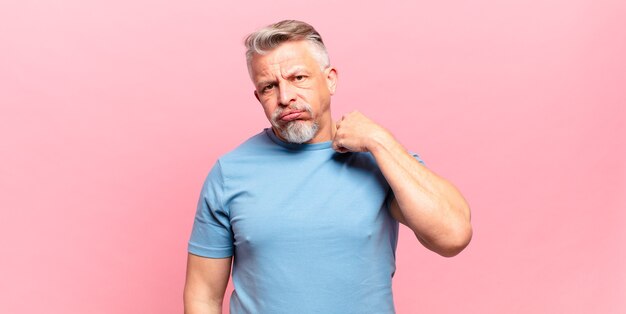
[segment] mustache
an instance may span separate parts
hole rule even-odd
[[[276,124],[278,117],[286,110],[303,110],[307,112],[311,115],[312,115],[312,109],[310,105],[305,103],[299,104],[301,103],[298,103],[291,105],[288,107],[278,107],[272,114],[272,119]]]

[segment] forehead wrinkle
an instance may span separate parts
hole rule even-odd
[[[255,84],[259,85],[259,84],[271,82],[275,80],[275,71],[272,71],[272,65],[267,65],[269,66],[264,67],[254,75],[254,81],[258,83]],[[276,67],[276,65],[273,66]]]
[[[283,71],[282,72],[283,77],[287,77],[291,76],[296,73],[302,71],[308,71],[307,67],[300,64],[296,65],[295,65],[290,68],[286,69]]]
[[[302,71],[309,72],[306,66],[302,64],[296,64],[290,65],[291,61],[295,60],[286,60],[284,61],[270,64],[257,75],[256,76],[257,85],[263,85],[269,83],[276,82],[277,74],[286,79],[298,72]],[[282,65],[282,63],[285,63],[288,62],[288,64]]]
[[[308,73],[314,70],[309,67],[318,65],[317,59],[312,54],[312,52],[309,47],[302,47],[301,45],[288,49],[284,49],[276,51],[270,55],[256,55],[255,58],[261,57],[256,62],[258,71],[254,76],[254,81],[259,82],[256,86],[262,82],[276,82],[279,77],[287,78],[298,71],[304,71]],[[281,49],[280,45],[277,49]]]

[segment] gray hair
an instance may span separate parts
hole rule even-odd
[[[325,46],[319,33],[310,25],[304,22],[295,20],[285,20],[269,25],[252,33],[246,37],[244,42],[247,49],[246,54],[247,65],[249,73],[251,74],[251,62],[255,53],[262,55],[266,54],[284,42],[305,40],[309,42],[312,47],[311,51],[318,62],[322,70],[330,66],[330,60]]]

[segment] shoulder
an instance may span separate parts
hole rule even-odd
[[[276,148],[274,143],[269,138],[266,133],[266,128],[250,137],[230,151],[220,156],[216,162],[216,166],[220,168],[221,173],[224,178],[229,178],[235,173],[240,173],[257,164],[260,159],[264,156],[270,155]]]
[[[222,163],[229,163],[236,160],[242,156],[248,156],[252,154],[258,154],[270,148],[272,142],[268,138],[265,129],[250,137],[246,140],[231,150],[219,157],[219,161]]]

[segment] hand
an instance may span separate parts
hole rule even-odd
[[[377,124],[358,111],[354,111],[344,116],[340,120],[336,122],[336,130],[332,145],[334,150],[341,153],[350,152],[370,152],[376,146],[391,138],[391,134],[381,126]]]

